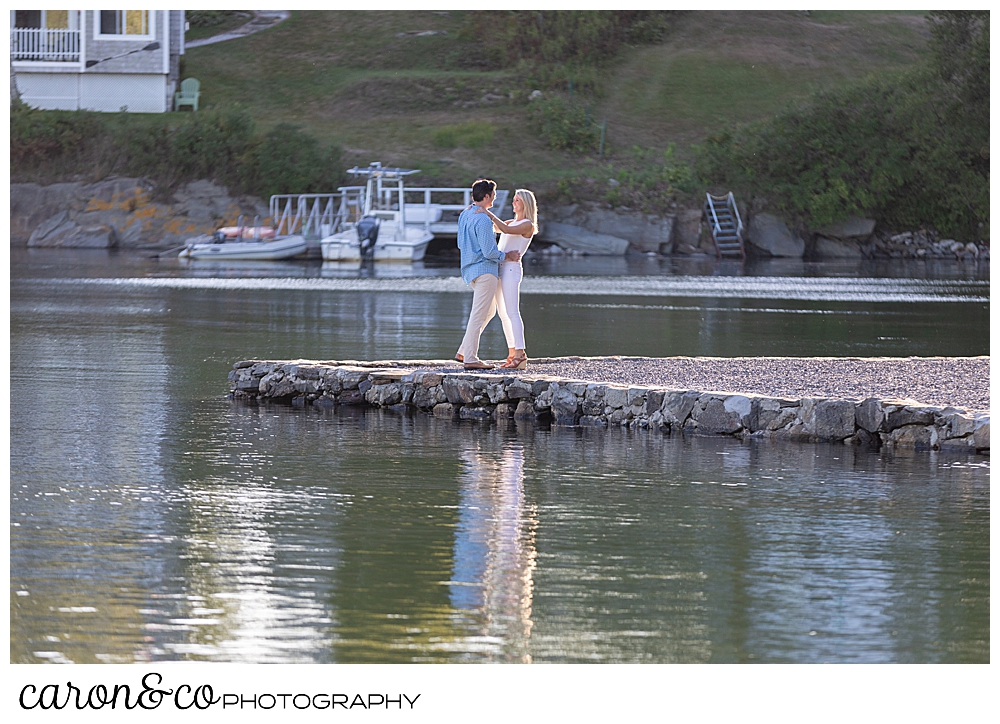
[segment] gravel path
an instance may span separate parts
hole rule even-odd
[[[860,400],[866,398],[913,400],[923,404],[960,407],[972,411],[988,411],[990,407],[989,384],[990,357],[941,358],[772,358],[766,357],[732,358],[683,357],[661,358],[614,357],[606,358],[586,358],[568,357],[531,360],[526,371],[497,370],[498,375],[550,375],[581,380],[632,385],[756,394],[794,399],[805,397],[831,397]],[[439,371],[462,371],[461,365],[455,364]]]

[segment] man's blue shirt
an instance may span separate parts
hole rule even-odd
[[[457,244],[461,254],[461,273],[465,282],[470,283],[479,276],[488,273],[499,277],[499,262],[505,258],[505,254],[498,249],[494,233],[493,222],[486,213],[476,213],[474,206],[461,212],[458,222]]]

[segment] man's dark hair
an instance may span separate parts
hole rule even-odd
[[[486,179],[478,179],[472,186],[472,194],[474,201],[478,202],[481,201],[495,192],[497,184],[494,181]]]

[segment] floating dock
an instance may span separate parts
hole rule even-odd
[[[726,358],[560,357],[531,359],[527,370],[465,371],[459,363],[441,360],[239,361],[228,375],[233,399],[329,408],[341,405],[373,406],[401,412],[419,411],[441,417],[488,420],[506,417],[562,426],[625,426],[672,434],[720,435],[806,442],[821,442],[989,455],[989,358]]]

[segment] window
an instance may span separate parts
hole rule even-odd
[[[78,29],[77,20],[77,11],[57,10],[16,10],[12,12],[14,21],[13,27],[25,29]]]
[[[123,36],[150,36],[150,10],[101,10],[99,14],[99,31],[100,35]]]

